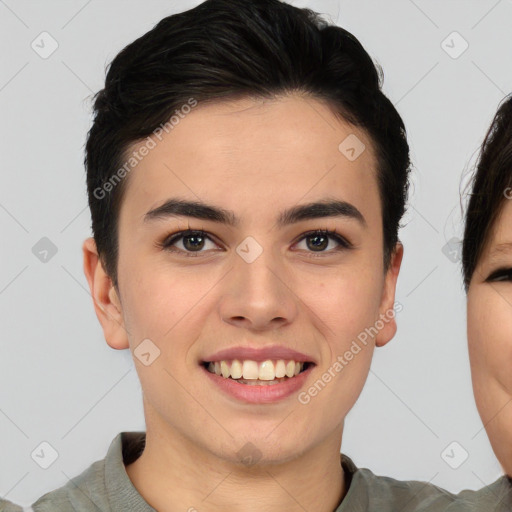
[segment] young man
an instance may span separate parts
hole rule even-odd
[[[345,416],[357,400],[368,374],[374,347],[385,345],[395,335],[395,288],[403,253],[397,234],[407,195],[409,153],[402,119],[380,89],[380,77],[371,59],[354,36],[339,27],[329,26],[311,11],[298,9],[276,0],[209,0],[192,10],[165,18],[155,28],[124,49],[110,65],[104,89],[96,96],[94,121],[86,146],[87,179],[94,237],[83,243],[85,272],[107,343],[114,349],[131,349],[143,391],[146,432],[122,432],[114,439],[105,459],[95,463],[64,487],[42,496],[32,507],[38,511],[275,511],[416,511],[467,510],[461,499],[424,482],[398,482],[358,468],[340,450]]]

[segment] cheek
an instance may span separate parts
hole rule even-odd
[[[132,343],[136,344],[142,339],[147,338],[154,339],[157,344],[167,343],[180,329],[182,325],[187,323],[188,314],[197,314],[201,299],[207,289],[208,281],[199,283],[191,275],[187,276],[156,263],[138,268],[134,266],[125,269],[125,286],[122,290],[123,308],[123,316]],[[194,336],[191,331],[190,337]]]
[[[474,379],[484,393],[490,380],[495,381],[503,389],[512,394],[512,306],[496,291],[490,288],[468,298],[468,317],[467,321],[469,350],[472,370]]]
[[[333,361],[338,356],[349,350],[353,341],[359,339],[362,348],[366,347],[363,342],[367,341],[368,346],[372,345],[372,339],[368,333],[375,324],[379,317],[380,297],[382,293],[382,277],[379,281],[379,276],[373,275],[361,268],[358,272],[340,270],[337,274],[325,279],[316,287],[312,287],[305,279],[301,286],[301,297],[303,301],[314,314],[309,316],[314,323],[318,318],[317,330],[322,333],[328,343]],[[362,360],[367,357],[363,353],[369,350],[361,351],[357,358],[360,364],[364,364]],[[372,354],[367,354],[370,359]]]

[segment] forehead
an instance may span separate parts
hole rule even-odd
[[[512,254],[512,200],[505,199],[493,224],[489,231],[488,236],[483,248],[482,255],[482,259],[486,259],[490,263]]]
[[[269,100],[249,98],[198,105],[187,114],[175,119],[175,123],[169,133],[164,133],[158,138],[151,136],[155,146],[139,162],[129,176],[122,208],[128,203],[132,207],[136,204],[146,211],[171,195],[185,195],[195,199],[208,199],[212,202],[220,202],[237,210],[253,202],[271,204],[312,199],[339,191],[339,198],[363,204],[367,201],[379,202],[376,175],[376,162],[373,145],[366,133],[341,119],[324,103],[311,98],[295,96],[286,96]],[[145,139],[129,150],[134,151],[148,143]]]

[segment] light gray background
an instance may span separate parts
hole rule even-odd
[[[194,6],[201,2],[150,0],[76,0],[56,1],[0,0],[1,64],[0,68],[1,144],[0,230],[2,239],[0,269],[0,495],[26,506],[45,492],[62,485],[98,459],[103,458],[113,437],[122,430],[144,430],[140,388],[129,352],[111,350],[104,341],[82,271],[81,243],[90,233],[84,181],[83,146],[91,121],[89,97],[103,86],[105,65],[127,44],[153,27],[162,17]],[[413,1],[311,1],[297,0],[292,4],[330,14],[332,20],[355,34],[385,72],[384,90],[403,116],[408,132],[415,167],[410,206],[401,235],[406,250],[396,298],[403,304],[397,337],[387,346],[377,351],[365,390],[346,422],[343,449],[359,465],[396,478],[425,480],[453,491],[487,485],[501,474],[478,416],[472,396],[465,330],[465,301],[458,262],[453,262],[441,251],[449,239],[461,236],[460,190],[463,172],[467,172],[500,100],[512,89],[512,2],[507,0]],[[57,450],[59,458],[45,471],[32,460],[31,453],[44,440]],[[41,58],[30,46],[43,30],[49,32],[60,46],[48,59]],[[447,54],[441,44],[455,30],[469,43],[469,48],[456,59]],[[42,237],[48,237],[59,251],[44,264],[31,251]],[[453,440],[459,443],[451,454],[452,465],[466,449],[470,457],[457,469],[452,469],[440,455]],[[443,44],[458,54],[464,41],[453,35]]]

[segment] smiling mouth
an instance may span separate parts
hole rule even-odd
[[[202,364],[206,370],[223,378],[233,380],[241,384],[266,386],[267,385],[275,385],[295,377],[312,367],[315,363],[307,362],[300,362],[292,360],[267,360],[260,362],[249,360],[238,360],[204,361]]]

